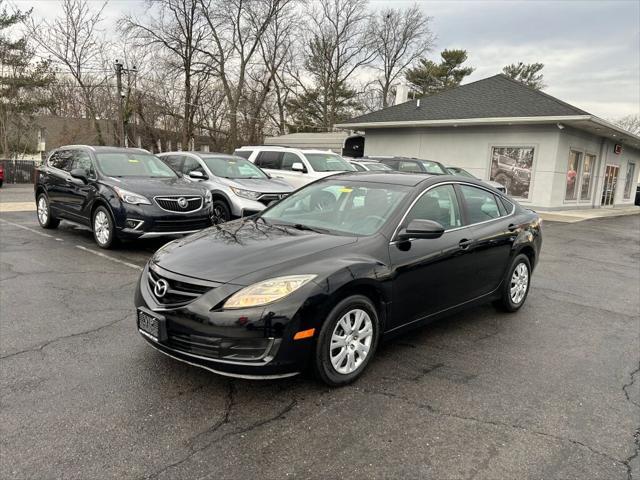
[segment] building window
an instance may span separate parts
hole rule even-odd
[[[582,153],[577,151],[571,150],[569,156],[566,178],[566,189],[565,200],[577,200],[578,196],[579,175],[582,165]]]
[[[585,154],[583,166],[580,183],[580,200],[589,200],[591,196],[591,187],[594,169],[595,169],[596,156],[591,154]]]
[[[635,177],[635,163],[628,163],[627,168],[625,180],[624,193],[624,199],[629,199],[631,194],[631,190],[633,186]]]
[[[517,146],[515,147],[492,147],[490,180],[495,181],[505,186],[508,194],[514,197],[518,197],[528,199],[529,195],[534,156],[534,147]]]

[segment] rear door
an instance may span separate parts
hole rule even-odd
[[[473,252],[473,261],[469,265],[469,274],[474,281],[471,287],[476,297],[490,293],[498,287],[504,276],[509,260],[514,242],[521,228],[512,214],[513,205],[503,203],[497,195],[483,188],[464,184],[457,185],[462,200],[467,224],[472,228],[475,241]]]
[[[70,150],[58,150],[51,155],[47,163],[48,170],[47,189],[51,209],[52,208],[61,212],[68,213],[69,209],[71,181],[70,171],[72,166],[73,158],[73,152]]]

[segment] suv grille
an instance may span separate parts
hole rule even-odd
[[[147,277],[149,288],[157,302],[162,305],[168,307],[178,307],[186,305],[214,287],[205,285],[184,282],[164,276],[149,268]]]
[[[164,196],[162,197],[154,197],[154,199],[160,208],[167,211],[181,213],[193,212],[199,210],[202,206],[203,201],[201,196]]]

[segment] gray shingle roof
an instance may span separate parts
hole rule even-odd
[[[416,107],[416,99],[354,118],[342,123],[344,124],[378,122],[413,121],[507,117],[534,117],[588,115],[591,114],[544,93],[528,87],[502,74],[494,76],[421,98],[420,107]]]

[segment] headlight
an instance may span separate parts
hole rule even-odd
[[[290,275],[271,279],[260,282],[244,288],[232,295],[225,303],[223,308],[228,309],[233,309],[265,305],[280,300],[301,287],[317,276],[315,275]]]
[[[126,203],[131,204],[150,204],[150,201],[145,197],[136,193],[125,190],[116,186],[112,187],[116,193],[121,200]]]
[[[204,199],[205,203],[207,204],[212,202],[212,196],[211,192],[207,190],[205,194]]]
[[[232,191],[237,195],[241,197],[253,200],[257,200],[262,194],[262,193],[231,187]]]

